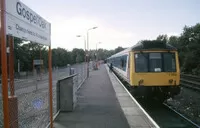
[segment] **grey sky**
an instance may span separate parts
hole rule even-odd
[[[92,30],[89,32],[90,38],[90,48],[94,49],[97,42],[103,42],[97,47],[109,49],[113,49],[119,46],[125,47],[129,47],[133,45],[137,42],[142,39],[151,39],[155,38],[160,34],[167,34],[171,35],[174,34],[176,35],[181,33],[184,26],[187,25],[194,25],[200,21],[200,0],[132,0],[50,0],[46,1],[42,0],[22,0],[22,2],[46,19],[52,24],[52,47],[62,47],[70,50],[75,47],[80,48],[84,48],[83,38],[77,38],[76,35],[79,34],[85,35],[88,28],[98,26],[97,30]]]

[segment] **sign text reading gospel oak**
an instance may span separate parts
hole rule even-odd
[[[23,38],[31,41],[36,42],[41,44],[50,45],[51,25],[44,19],[24,4],[18,0],[6,0],[6,34],[12,35],[16,37]]]
[[[46,29],[46,23],[47,25],[46,21],[45,21],[39,16],[35,14],[34,14],[28,10],[24,7],[23,6],[20,2],[17,2],[16,6],[16,10],[18,14],[19,15],[26,19],[27,20],[31,23],[35,23],[34,24],[39,26],[44,29]]]

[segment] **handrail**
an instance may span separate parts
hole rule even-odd
[[[78,75],[78,73],[76,73],[74,74],[69,76],[65,76],[61,78],[59,78],[58,82],[60,82],[62,80],[69,79],[70,78]]]

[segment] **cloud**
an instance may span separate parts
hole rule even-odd
[[[136,35],[132,32],[125,31],[121,31],[120,29],[115,28],[111,28],[110,26],[103,24],[99,21],[91,20],[83,18],[75,18],[71,19],[59,21],[56,21],[52,26],[52,47],[62,47],[71,50],[76,47],[77,48],[84,48],[84,42],[83,38],[77,38],[76,35],[83,35],[86,39],[86,35],[88,28],[93,28],[91,27],[97,26],[98,28],[94,30],[91,30],[88,32],[89,36],[89,48],[91,49],[95,49],[98,42],[103,42],[100,44],[98,44],[98,47],[101,48],[109,49],[113,49],[119,46],[125,47],[129,47],[136,43],[137,41]]]
[[[168,33],[167,32],[168,37],[173,36],[180,36],[180,33],[172,32]]]

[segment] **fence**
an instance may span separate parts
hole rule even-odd
[[[41,75],[29,75],[29,77],[22,77],[17,79],[16,78],[14,82],[15,88],[15,94],[17,97],[17,101],[18,99],[17,105],[13,106],[10,106],[12,111],[13,110],[17,107],[18,111],[17,115],[19,128],[31,128],[35,127],[40,128],[44,128],[48,125],[50,121],[49,108],[49,81],[48,72]],[[56,97],[56,86],[57,80],[63,77],[69,76],[69,69],[70,67],[65,67],[67,68],[57,69],[53,70],[52,74],[53,82],[52,80],[53,86],[53,113],[54,115],[57,113],[56,102],[57,104]],[[86,64],[84,63],[80,63],[82,64],[78,64],[72,65],[71,68],[74,68],[76,73],[77,73],[77,77],[74,77],[74,83],[75,83],[77,87],[84,81],[87,75],[86,74]],[[2,98],[2,94],[1,92],[0,94],[0,127],[3,127],[3,115]],[[0,92],[2,91],[0,87]]]

